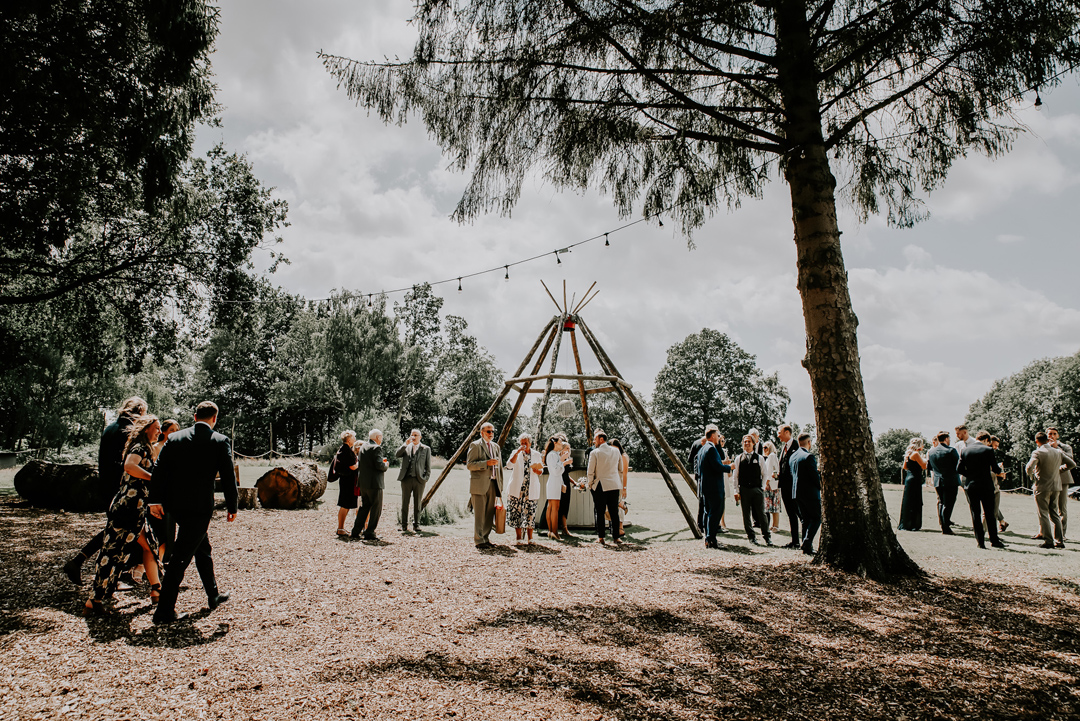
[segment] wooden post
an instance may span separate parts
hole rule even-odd
[[[537,427],[536,436],[538,443],[543,437],[543,431],[552,384],[554,379],[550,375],[555,373],[562,337],[567,316],[564,314],[558,318],[557,334],[552,352],[552,357],[550,367],[550,373],[546,381],[545,390],[541,403]]]
[[[586,390],[584,380],[578,380],[581,406],[584,421],[586,436],[586,443],[591,443],[593,438],[592,433],[586,398]],[[572,350],[578,374],[583,376],[583,371],[576,340],[576,333],[574,329],[569,330],[571,340]]]
[[[509,433],[513,423],[517,416],[530,390],[533,381],[527,381],[519,391],[519,395],[505,424],[499,435],[498,444],[501,447]],[[539,370],[558,332],[558,328],[551,328],[555,322],[554,318],[547,326],[552,329],[542,350],[530,374],[535,375]],[[525,366],[521,366],[518,372],[522,372]],[[532,357],[532,350],[528,356]]]
[[[697,485],[682,463],[680,459],[670,446],[641,403],[633,392],[628,392],[627,395],[631,403],[635,406],[665,452],[691,489],[697,494]],[[613,363],[601,346],[586,324],[578,318],[577,325],[581,326],[583,333],[606,372],[621,378]],[[616,382],[617,392],[623,390]]]
[[[270,448],[268,454],[268,466],[272,464],[274,449],[273,439],[272,422],[269,422],[269,434]]]

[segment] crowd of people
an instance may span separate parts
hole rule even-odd
[[[213,430],[219,410],[211,401],[197,405],[193,426],[181,431],[176,420],[159,421],[142,398],[132,396],[121,405],[117,420],[105,429],[99,445],[99,474],[103,489],[117,489],[109,505],[104,529],[90,540],[62,569],[75,586],[82,586],[82,566],[91,559],[94,567],[93,591],[85,603],[86,614],[108,615],[115,592],[129,590],[145,576],[151,603],[155,605],[154,623],[171,623],[185,616],[174,610],[186,568],[194,560],[212,611],[230,597],[218,589],[207,532],[214,508],[215,479],[220,475],[230,522],[236,518],[238,494],[229,439]]]
[[[960,489],[964,490],[970,508],[975,539],[980,548],[984,548],[987,535],[992,547],[1005,548],[997,532],[1004,532],[1009,526],[1000,509],[1001,483],[1007,476],[998,454],[1001,440],[986,431],[978,431],[972,439],[965,424],[954,428],[957,440],[954,445],[948,431],[941,431],[933,437],[931,449],[923,456],[925,444],[921,438],[913,438],[903,456],[904,490],[898,529],[918,532],[922,526],[922,489],[927,470],[938,497],[937,515],[942,534],[953,535],[952,514]],[[1051,427],[1034,435],[1036,447],[1024,469],[1033,482],[1033,493],[1040,530],[1032,539],[1042,540],[1042,548],[1064,548],[1067,526],[1068,489],[1072,481],[1071,470],[1076,467],[1072,446],[1061,441],[1058,429]]]

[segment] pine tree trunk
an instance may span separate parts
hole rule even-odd
[[[843,570],[878,579],[922,573],[898,543],[888,515],[877,470],[861,370],[856,331],[858,322],[851,305],[836,216],[835,186],[823,140],[822,125],[805,0],[783,0],[776,6],[780,87],[787,116],[787,137],[794,147],[783,167],[791,194],[797,255],[798,287],[803,304],[807,349],[803,363],[810,375],[815,414],[822,485],[822,532],[816,560]]]

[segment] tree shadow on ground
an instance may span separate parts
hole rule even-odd
[[[528,705],[532,697],[548,695],[589,707],[589,713],[621,719],[780,718],[938,719],[1034,717],[1063,720],[1080,716],[1080,632],[1075,621],[1080,605],[1073,589],[1066,595],[1040,593],[1030,587],[952,579],[929,579],[880,584],[801,563],[770,567],[702,568],[688,571],[678,599],[658,599],[657,605],[579,605],[511,611],[476,622],[471,631],[480,650],[462,647],[461,652],[431,652],[345,667],[327,667],[318,674],[321,681],[346,683],[407,676],[442,684],[498,691]],[[558,637],[557,647],[527,639]],[[507,655],[492,657],[492,647]]]

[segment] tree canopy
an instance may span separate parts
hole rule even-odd
[[[420,34],[410,59],[369,63],[321,53],[326,68],[355,100],[387,122],[403,123],[415,112],[456,168],[472,174],[454,215],[462,220],[490,210],[510,212],[528,176],[537,171],[558,188],[597,188],[611,196],[620,214],[673,215],[688,234],[717,210],[758,194],[775,172],[788,184],[791,196],[798,279],[807,335],[806,367],[811,379],[822,468],[824,524],[818,559],[847,570],[878,577],[919,572],[895,539],[880,488],[859,360],[858,343],[836,217],[837,180],[832,165],[841,172],[840,192],[863,215],[884,212],[892,224],[907,225],[921,217],[920,194],[939,184],[956,158],[972,150],[994,155],[1006,151],[1017,129],[1015,110],[1024,92],[1057,84],[1061,73],[1080,61],[1080,6],[1076,0],[653,0],[418,0],[412,21]]]

